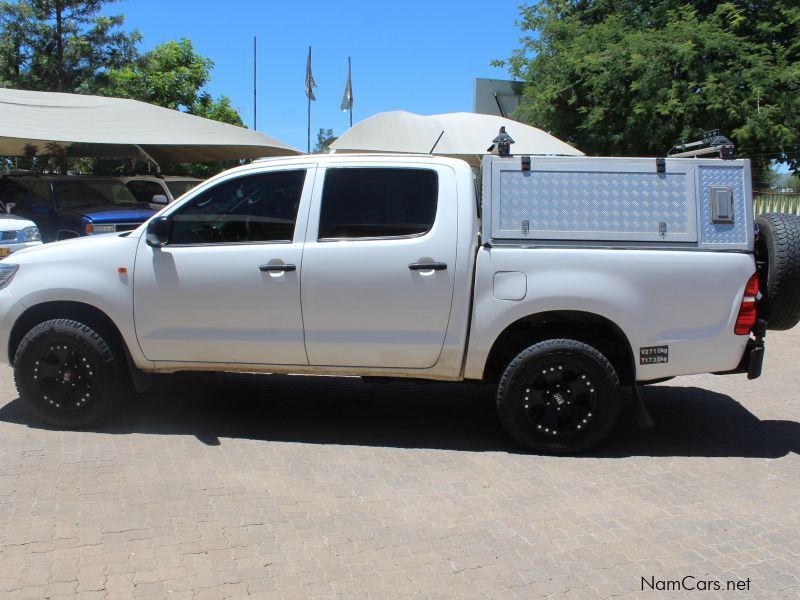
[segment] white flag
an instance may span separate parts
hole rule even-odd
[[[306,96],[311,100],[315,102],[316,98],[312,89],[318,86],[317,85],[314,80],[311,68],[311,59],[312,61],[311,47],[309,47],[307,62],[305,85],[305,90]]]
[[[353,105],[353,98],[351,78],[351,70],[350,59],[348,56],[348,72],[346,84],[341,105],[341,109],[344,113],[349,110],[352,111]]]

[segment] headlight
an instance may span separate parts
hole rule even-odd
[[[110,225],[94,224],[90,223],[86,225],[86,231],[87,235],[107,233],[115,233],[115,225],[112,224]]]
[[[32,226],[34,227],[27,227],[22,230],[23,238],[25,242],[40,241],[41,237],[38,227]]]
[[[11,264],[3,262],[0,262],[0,289],[4,288],[10,283],[13,278],[19,267],[17,264]]]

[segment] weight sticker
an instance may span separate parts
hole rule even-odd
[[[665,363],[669,362],[669,345],[660,345],[662,346],[640,347],[640,365]]]

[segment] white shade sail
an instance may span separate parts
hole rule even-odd
[[[499,116],[470,113],[457,113],[423,116],[403,111],[392,111],[377,114],[353,126],[332,144],[331,149],[336,152],[380,152],[430,154],[457,157],[477,166],[503,125],[515,142],[510,149],[514,155],[543,155],[584,156],[582,152],[542,130]]]
[[[33,146],[38,154],[50,154],[49,148],[55,145],[63,149],[69,156],[102,156],[151,158],[159,162],[203,162],[301,154],[298,150],[280,141],[258,132],[133,100],[85,95],[29,91],[0,88],[0,156],[24,156]]]

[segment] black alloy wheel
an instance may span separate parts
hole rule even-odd
[[[54,319],[36,325],[23,338],[16,351],[14,361],[14,376],[19,394],[35,415],[50,425],[66,428],[80,428],[97,424],[112,414],[130,394],[131,387],[122,349],[109,342],[90,326],[73,320]]]
[[[541,371],[533,375],[525,386],[523,398],[525,413],[531,424],[536,426],[538,431],[554,436],[577,432],[589,426],[591,420],[596,412],[598,397],[596,386],[590,375],[586,374],[582,367],[569,357],[562,357],[562,360],[554,360],[549,364],[543,361]]]
[[[84,408],[92,399],[94,380],[94,372],[98,366],[91,363],[81,347],[71,342],[52,344],[42,349],[34,363],[33,376],[43,400],[57,410],[72,411]]]
[[[616,371],[604,355],[590,345],[571,339],[552,339],[535,344],[524,350],[511,361],[504,373],[498,386],[497,407],[500,421],[511,438],[526,449],[544,453],[575,453],[588,449],[605,439],[615,426],[621,410],[621,389]]]

